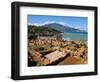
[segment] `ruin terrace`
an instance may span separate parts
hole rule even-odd
[[[80,64],[86,64],[88,63],[87,60],[88,59],[87,54],[88,53],[87,49],[87,45],[81,41],[75,40],[77,41],[73,40],[75,41],[71,40],[70,41],[68,40],[62,40],[50,39],[46,40],[44,39],[40,40],[36,40],[32,39],[34,40],[29,40],[28,43],[28,66],[39,66],[54,65],[65,65]]]

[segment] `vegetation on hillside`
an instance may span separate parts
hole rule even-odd
[[[33,25],[32,26],[28,26],[28,39],[36,39],[38,35],[39,36],[53,36],[53,35],[61,33],[61,32],[52,28],[45,27],[41,26],[37,26]]]

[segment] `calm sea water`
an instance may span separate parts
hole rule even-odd
[[[88,34],[87,33],[83,33],[79,32],[81,33],[63,33],[63,39],[66,40],[76,40],[87,41],[88,37]]]

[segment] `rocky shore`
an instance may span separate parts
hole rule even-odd
[[[88,52],[88,48],[86,44],[84,42],[76,40],[72,41],[74,40],[62,40],[50,39],[46,40],[44,39],[40,40],[36,40],[32,39],[34,40],[29,40],[28,43],[28,66],[39,66],[54,65],[64,65],[79,64],[87,64],[88,58],[87,54]]]

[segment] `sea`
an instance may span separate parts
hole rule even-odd
[[[62,35],[64,40],[78,40],[86,42],[88,39],[88,33],[86,32],[73,32],[67,33],[69,32],[64,32]]]

